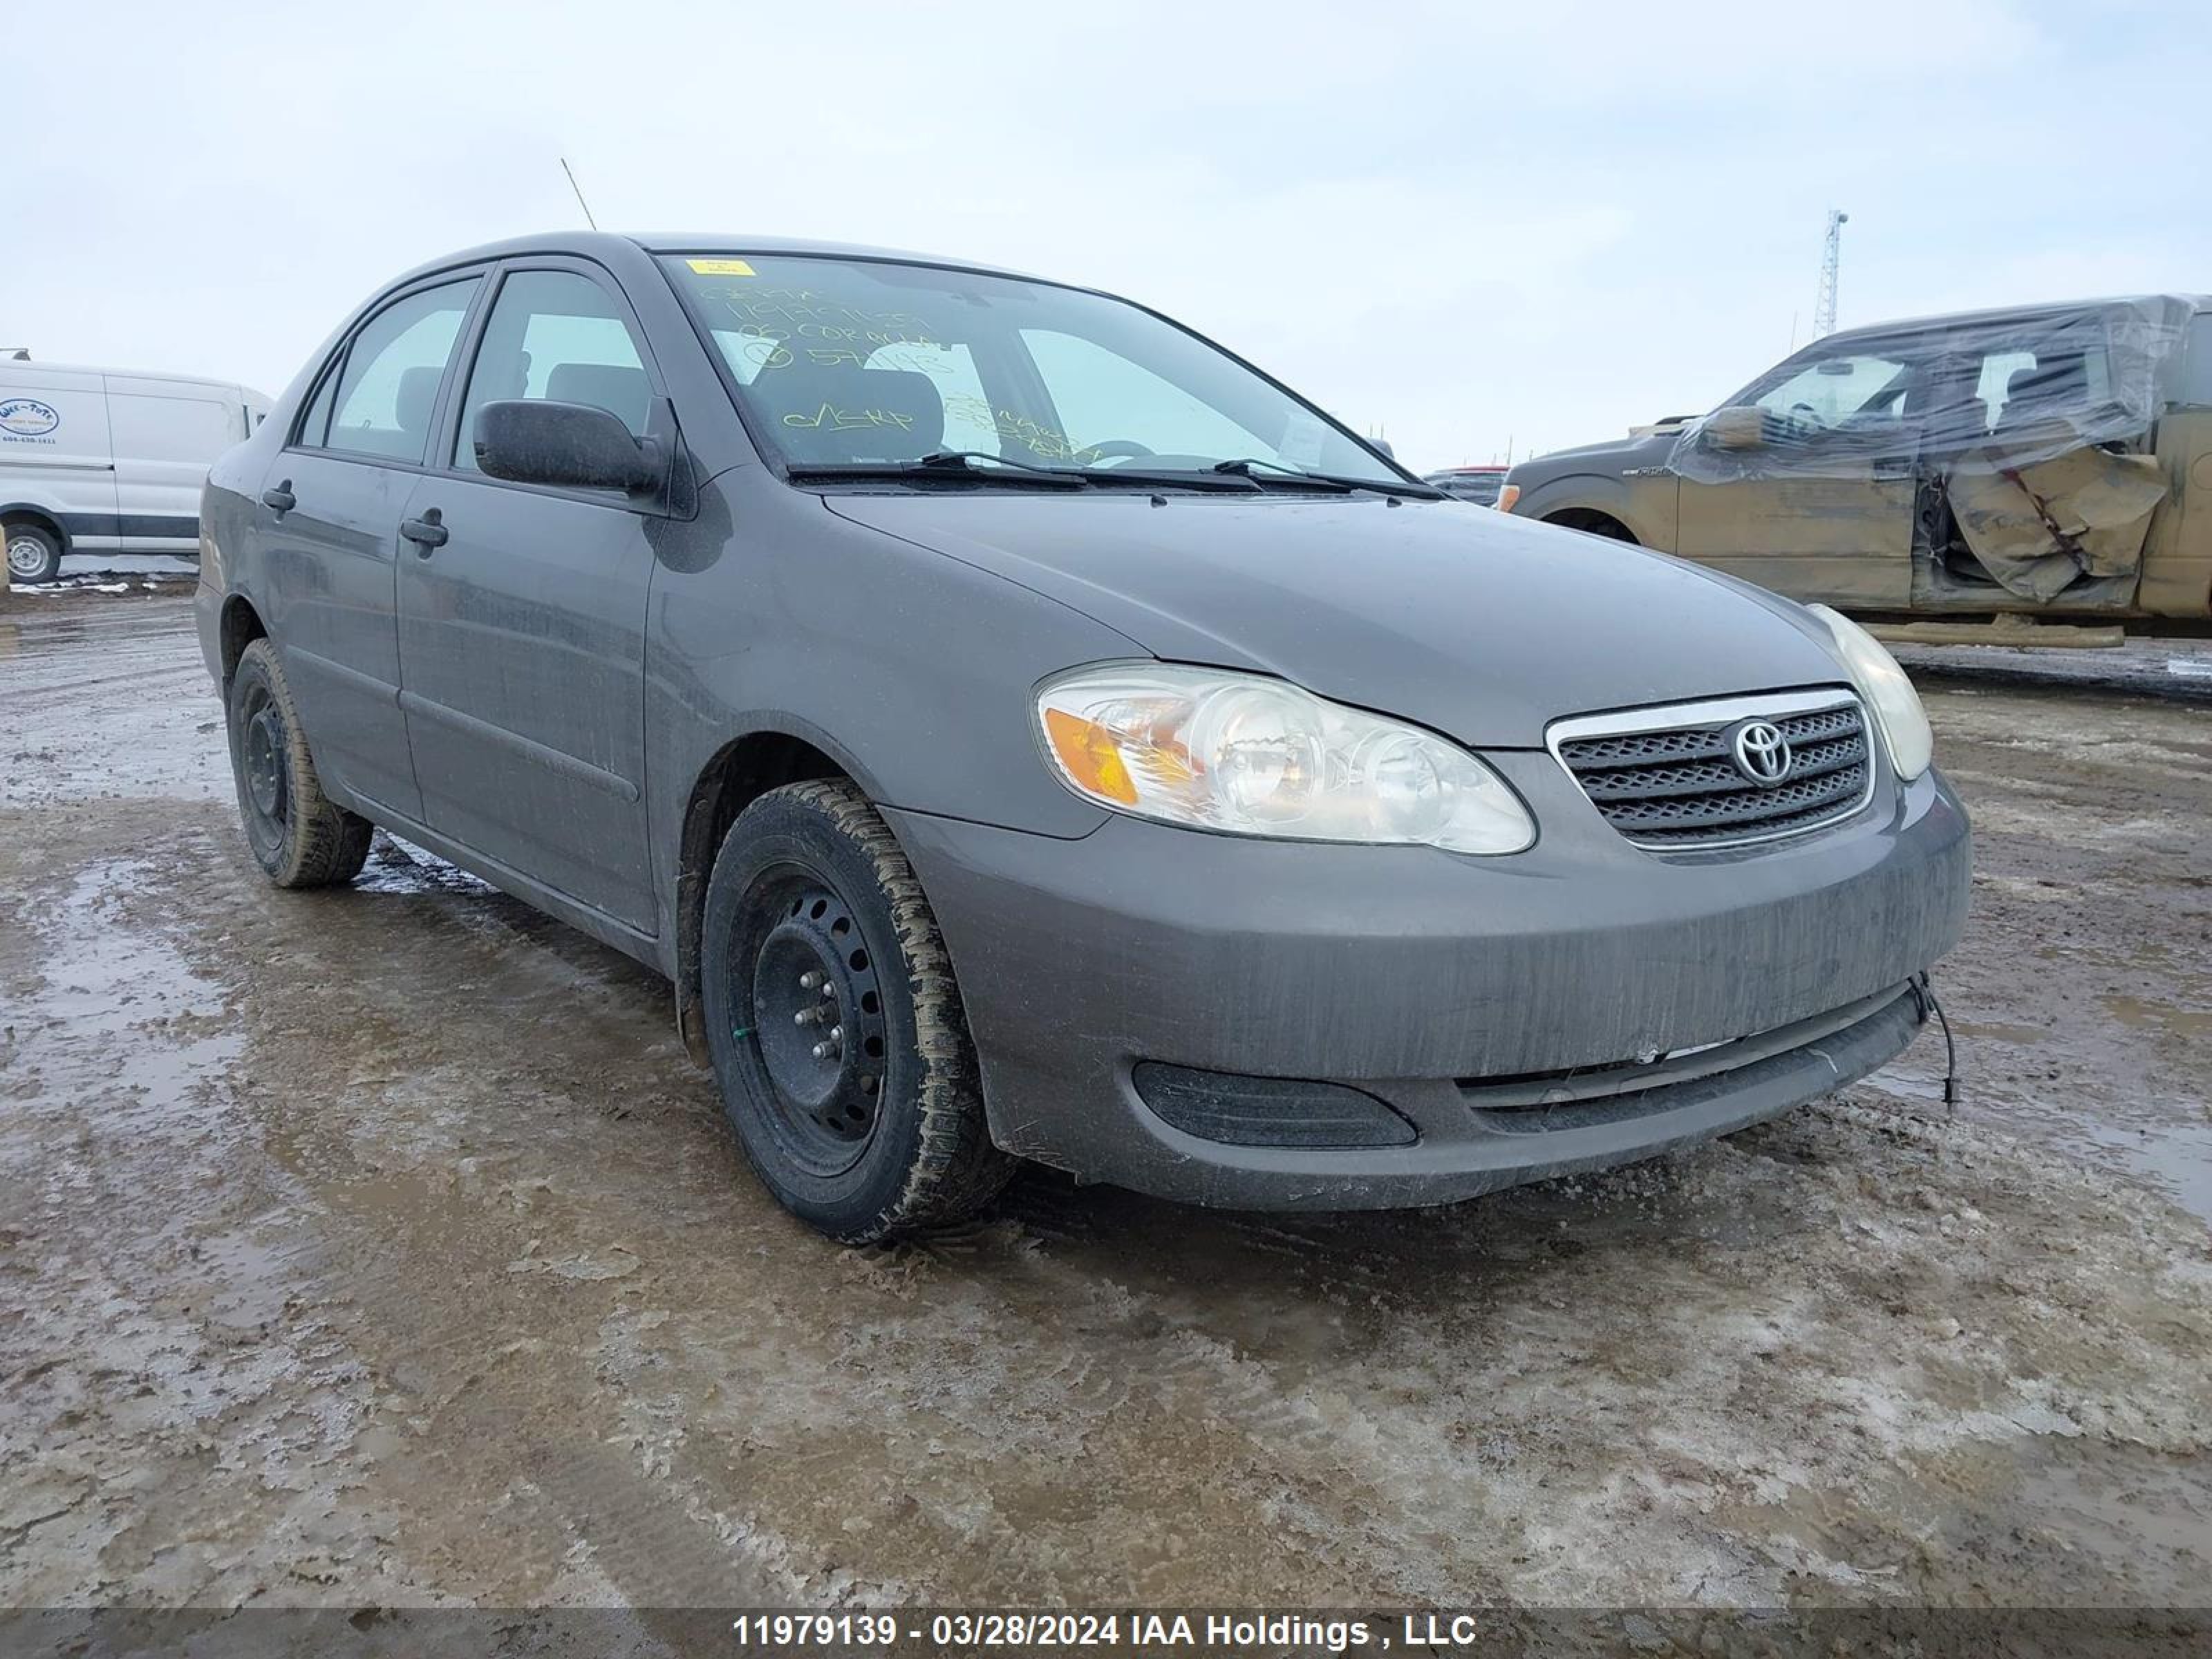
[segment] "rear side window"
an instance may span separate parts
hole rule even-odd
[[[437,392],[477,282],[474,277],[408,295],[376,314],[356,334],[334,384],[333,405],[324,447],[337,451],[419,465],[426,458]],[[311,431],[303,431],[302,442],[314,442]]]
[[[2187,406],[2212,407],[2212,313],[2198,313],[2191,319],[2179,401]]]
[[[456,434],[452,464],[464,471],[476,471],[473,441],[477,416],[486,404],[496,401],[542,399],[600,407],[617,416],[635,437],[645,436],[654,394],[636,342],[615,297],[593,279],[569,270],[526,270],[510,274],[501,284],[472,367]]]

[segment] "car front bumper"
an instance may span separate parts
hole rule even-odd
[[[1901,788],[1884,775],[1871,804],[1847,823],[1765,848],[1664,860],[1638,850],[1605,824],[1547,755],[1486,756],[1535,808],[1543,837],[1526,854],[1487,860],[1416,848],[1334,846],[1211,836],[1115,816],[1088,837],[1066,841],[887,809],[945,932],[979,1054],[992,1134],[1006,1149],[1094,1180],[1188,1201],[1242,1208],[1346,1208],[1442,1203],[1545,1176],[1619,1164],[1743,1127],[1839,1088],[1882,1065],[1911,1042],[1922,1015],[1911,983],[1957,942],[1967,905],[1971,839],[1963,808],[1934,771]],[[1252,1079],[1348,1084],[1412,1127],[1398,1145],[1240,1145],[1174,1125],[1139,1092],[1146,1063],[1219,1074],[1232,1096]]]

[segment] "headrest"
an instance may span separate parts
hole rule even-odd
[[[441,366],[416,366],[403,370],[398,377],[394,397],[394,423],[399,431],[411,434],[426,434],[431,423],[437,391],[443,374]]]
[[[944,402],[932,378],[920,372],[794,363],[778,368],[763,368],[748,388],[771,426],[774,441],[796,461],[915,460],[943,447]]]
[[[649,418],[652,394],[649,380],[643,368],[583,363],[562,363],[552,368],[547,379],[546,395],[549,400],[597,406],[618,416],[634,434],[644,433]]]

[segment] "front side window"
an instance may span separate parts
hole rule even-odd
[[[751,255],[669,257],[663,264],[720,351],[752,428],[793,466],[899,464],[951,449],[1000,457],[1011,465],[1105,473],[1123,467],[1146,476],[1208,473],[1224,462],[1250,461],[1275,477],[1298,471],[1401,486],[1405,478],[1319,411],[1182,329],[1119,300],[1029,280],[884,261]]]
[[[410,294],[378,313],[356,333],[335,384],[334,404],[324,443],[329,449],[420,465],[426,457],[439,387],[477,283],[473,277]],[[303,430],[301,441],[313,444],[314,434]]]
[[[1801,368],[1755,399],[1758,405],[1791,426],[1826,430],[1902,418],[1910,387],[1905,364],[1895,358],[1871,353],[1854,353],[1820,359]]]
[[[486,404],[496,401],[541,399],[599,407],[615,415],[635,438],[646,435],[654,393],[635,340],[615,297],[599,283],[580,273],[565,270],[526,270],[512,273],[501,283],[470,374],[451,460],[459,470],[477,470],[473,442],[477,414]]]

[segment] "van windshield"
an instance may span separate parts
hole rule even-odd
[[[750,254],[670,256],[662,263],[720,349],[755,433],[773,444],[793,469],[894,465],[951,453],[985,459],[977,471],[1041,467],[1101,475],[1117,471],[1209,477],[1222,463],[1254,463],[1247,476],[1293,483],[1297,473],[1404,488],[1406,479],[1322,415],[1195,336],[1123,301],[1051,284],[964,270],[872,260]]]

